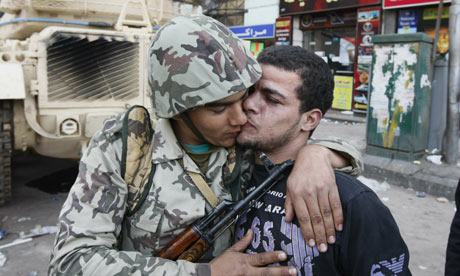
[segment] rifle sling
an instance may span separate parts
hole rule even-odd
[[[215,194],[211,189],[204,179],[201,174],[195,172],[187,171],[185,172],[190,176],[192,180],[205,198],[211,206],[212,208],[216,207],[219,202],[218,198]]]

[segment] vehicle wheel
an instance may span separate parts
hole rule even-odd
[[[13,101],[4,100],[0,100],[0,205],[4,205],[11,197],[11,162],[13,138]]]

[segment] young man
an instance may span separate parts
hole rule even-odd
[[[286,176],[261,198],[247,214],[241,217],[236,227],[236,239],[240,238],[249,230],[254,233],[252,242],[247,249],[247,253],[257,253],[284,250],[288,255],[288,260],[279,264],[284,265],[292,265],[296,267],[299,275],[392,275],[411,275],[408,267],[409,253],[391,213],[371,190],[354,178],[341,172],[336,172],[336,178],[344,213],[344,230],[337,234],[337,239],[327,252],[320,254],[316,246],[312,247],[304,240],[297,219],[292,223],[285,221],[284,201],[286,193]],[[333,92],[333,78],[327,65],[322,59],[311,52],[299,47],[287,46],[274,46],[265,49],[257,58],[262,68],[262,77],[256,84],[254,90],[246,100],[244,106],[248,119],[237,139],[239,144],[254,149],[256,164],[247,193],[252,190],[266,179],[269,174],[258,158],[258,154],[264,152],[275,165],[296,157],[297,152],[305,143],[319,123],[323,115],[332,104]],[[305,172],[305,177],[309,178],[309,172]]]
[[[148,130],[148,116],[133,119],[125,113],[105,122],[103,130],[94,137],[80,163],[79,175],[62,209],[59,220],[59,229],[50,263],[49,275],[280,275],[292,275],[296,270],[292,267],[267,268],[262,266],[285,259],[285,254],[280,251],[251,256],[240,252],[245,248],[247,240],[225,251],[231,243],[231,234],[228,230],[216,240],[208,258],[217,257],[210,263],[193,263],[185,261],[173,261],[155,257],[164,246],[191,224],[206,214],[217,201],[236,199],[240,185],[245,185],[250,174],[251,163],[244,159],[240,149],[234,147],[236,137],[247,119],[242,109],[242,103],[247,94],[246,90],[258,80],[261,74],[260,66],[234,34],[219,22],[205,16],[177,17],[162,27],[155,36],[149,48],[149,86],[154,110],[159,118],[153,137]],[[130,151],[124,143],[125,135],[140,145],[141,156],[135,151]],[[331,170],[328,163],[322,164],[321,170]],[[123,128],[125,118],[129,128]],[[137,193],[144,188],[145,193]]]

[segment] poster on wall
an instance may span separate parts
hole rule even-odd
[[[251,42],[250,49],[251,53],[256,57],[263,51],[264,47],[264,43],[262,42]]]
[[[357,7],[375,5],[380,5],[382,0],[342,0],[338,1],[316,0],[280,0],[279,4],[280,10],[280,16],[298,14],[308,12],[330,11],[331,10]]]
[[[380,33],[381,23],[381,11],[380,7],[373,7],[371,8],[364,8],[358,9],[357,14],[356,48],[357,60],[354,71],[354,85],[352,107],[353,111],[358,112],[366,112],[368,104],[369,76],[372,59],[373,48],[372,35]]]
[[[334,78],[334,93],[333,91],[334,96],[332,106],[332,108],[343,110],[351,110],[352,105],[353,83],[353,76],[345,76],[335,75]]]
[[[448,28],[449,18],[449,6],[444,6],[441,17],[441,23],[440,27],[439,32],[437,47],[437,54],[446,54],[449,49],[449,32]],[[425,33],[434,39],[435,37],[435,25],[437,17],[437,8],[431,7],[423,8],[423,12],[421,26],[421,31]]]
[[[291,17],[285,17],[283,18],[277,18],[275,24],[275,44],[278,45],[290,45],[291,41],[291,35],[292,31],[291,22]]]
[[[397,33],[399,34],[416,33],[417,31],[417,11],[415,10],[400,10],[399,13],[398,24],[398,28]]]

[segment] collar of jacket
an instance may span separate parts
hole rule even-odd
[[[158,119],[153,140],[155,144],[153,148],[152,158],[154,164],[158,164],[172,161],[182,159],[184,170],[200,173],[199,169],[191,158],[186,153],[177,139],[173,130],[169,119]],[[217,162],[223,164],[218,164],[223,166],[227,157],[228,153],[226,149],[221,147],[211,154],[218,154],[218,156],[221,156]]]

